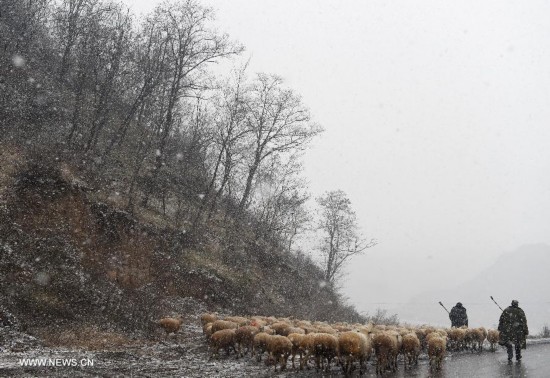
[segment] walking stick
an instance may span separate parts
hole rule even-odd
[[[499,306],[501,305],[497,305],[499,304],[494,300],[493,296],[490,296],[491,300],[493,300],[493,301],[499,308],[503,313],[504,310]]]
[[[439,303],[445,310],[445,312],[446,310],[449,315],[450,313],[445,307],[441,301],[439,301]]]

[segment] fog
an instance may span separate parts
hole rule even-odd
[[[550,25],[547,21],[550,4],[542,1],[520,2],[483,1],[444,2],[438,1],[321,1],[313,2],[275,1],[208,1],[203,1],[216,9],[216,26],[247,47],[244,61],[250,57],[250,72],[278,73],[299,93],[325,131],[305,155],[305,171],[313,198],[328,190],[341,189],[349,195],[365,236],[377,239],[379,244],[351,262],[342,290],[360,311],[371,312],[378,307],[392,309],[414,306],[418,314],[442,311],[428,296],[421,302],[422,294],[433,290],[460,287],[493,265],[501,255],[532,243],[550,243],[549,223],[550,205],[550,138],[548,97],[550,93]],[[127,1],[137,13],[150,11],[159,1]],[[493,295],[508,303],[512,294],[496,287]],[[529,280],[529,269],[518,272],[520,279]],[[449,298],[451,305],[463,298]]]

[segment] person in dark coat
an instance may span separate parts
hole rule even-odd
[[[463,306],[462,303],[458,302],[451,310],[449,314],[449,317],[451,321],[451,326],[454,327],[468,326],[468,319],[467,315],[466,310]]]
[[[520,308],[517,300],[513,300],[510,306],[505,309],[500,316],[498,329],[500,333],[500,339],[499,344],[507,348],[508,357],[508,361],[511,361],[513,357],[513,343],[515,346],[516,360],[520,361],[522,357],[521,354],[521,349],[526,349],[526,337],[528,334],[528,329],[526,317],[524,311]]]

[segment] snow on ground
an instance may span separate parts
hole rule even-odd
[[[2,350],[0,354],[0,377],[6,376],[91,377],[101,376],[106,377],[188,377],[192,378],[213,377],[310,377],[324,376],[313,369],[301,371],[293,371],[289,361],[287,371],[275,373],[273,367],[266,366],[264,362],[258,362],[248,356],[237,360],[234,354],[226,356],[222,353],[220,358],[210,359],[206,341],[198,323],[185,325],[177,338],[171,337],[161,342],[101,351],[86,351],[43,347],[34,337],[0,328],[0,333],[3,337]],[[418,366],[405,371],[401,360],[399,372],[392,375],[396,377],[415,376],[424,376],[428,371],[426,355],[422,355]],[[68,360],[77,366],[26,367],[21,365],[22,359],[49,359],[60,364]],[[372,357],[368,367],[366,377],[374,376],[375,368]],[[341,376],[341,369],[333,366],[330,376]],[[529,344],[549,343],[550,339],[530,340]],[[456,355],[471,355],[473,359],[478,353],[463,352]],[[448,364],[452,361],[454,354],[448,353],[446,360]],[[6,344],[7,337],[12,341]],[[82,360],[85,366],[80,366]]]

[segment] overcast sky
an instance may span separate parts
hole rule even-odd
[[[342,189],[349,195],[365,235],[381,243],[351,263],[344,291],[359,310],[371,311],[381,303],[400,303],[433,286],[448,286],[469,279],[493,262],[498,255],[528,243],[550,243],[550,6],[548,1],[409,1],[348,0],[344,1],[248,0],[209,0],[202,2],[215,8],[218,28],[246,46],[245,58],[251,56],[250,72],[278,73],[303,99],[325,131],[305,156],[306,175],[313,195],[318,196],[327,190]],[[158,1],[127,1],[137,13],[150,11]]]

